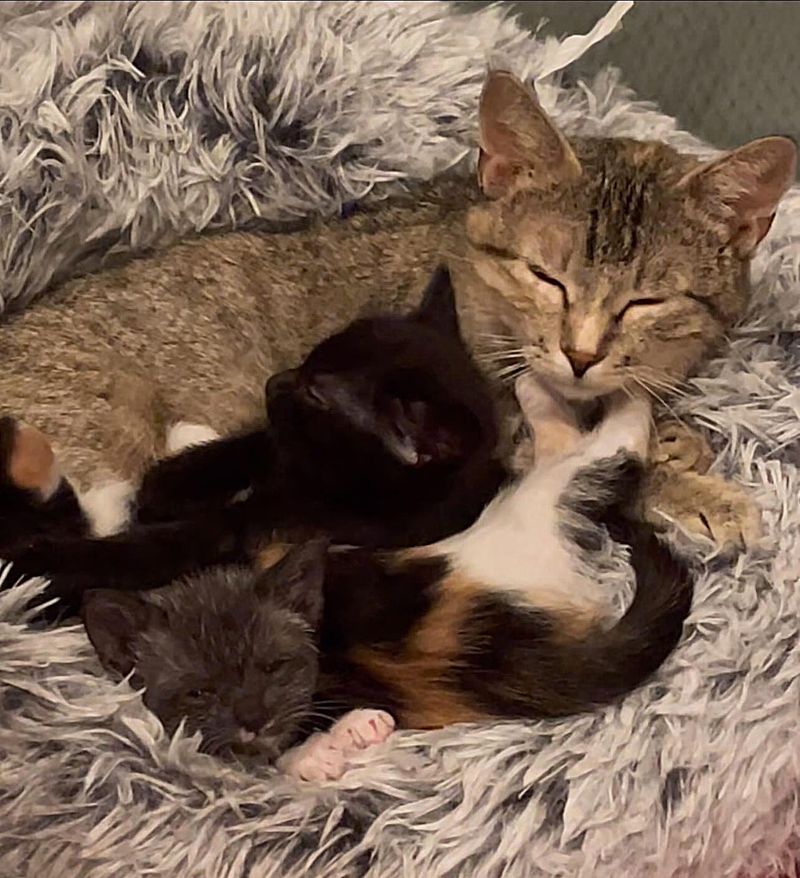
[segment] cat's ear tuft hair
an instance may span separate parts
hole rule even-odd
[[[163,612],[137,593],[100,589],[88,591],[84,597],[81,616],[89,638],[97,653],[101,663],[107,669],[124,677],[133,670],[136,660],[136,642],[141,634],[162,620]]]
[[[534,91],[509,72],[497,70],[487,74],[479,105],[479,131],[480,149],[478,176],[481,189],[489,198],[497,198],[514,189],[523,187],[544,188],[573,181],[581,176],[581,166],[568,142],[541,108]]]
[[[720,204],[725,208],[727,232],[726,243],[742,258],[748,258],[769,230],[780,200],[795,181],[797,165],[797,147],[788,137],[772,136],[758,139],[703,165],[687,174],[678,185],[697,201],[706,205]]]
[[[449,269],[444,265],[440,265],[436,269],[425,289],[420,305],[416,312],[416,317],[419,321],[435,328],[444,334],[460,337],[460,330],[454,290],[452,284]]]
[[[287,607],[302,617],[312,629],[316,629],[321,621],[323,598],[323,587],[327,554],[328,541],[323,539],[315,539],[290,548],[284,556],[260,575],[256,583],[257,592],[263,597],[277,602]]]

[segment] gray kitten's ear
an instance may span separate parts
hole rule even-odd
[[[795,181],[797,158],[797,147],[788,137],[772,136],[758,139],[692,171],[683,178],[678,185],[704,206],[717,204],[723,207],[725,214],[726,235],[725,240],[741,258],[749,257],[768,231],[780,200]]]
[[[455,295],[448,268],[441,264],[436,269],[423,294],[422,301],[416,313],[417,319],[421,322],[434,327],[445,334],[460,337],[460,330]]]
[[[133,670],[136,659],[135,647],[139,636],[162,617],[162,612],[136,593],[101,589],[87,592],[84,598],[81,616],[89,638],[93,645],[103,666],[108,670],[125,676]]]
[[[316,629],[321,619],[323,599],[323,587],[328,540],[316,539],[293,547],[278,561],[261,574],[256,584],[258,594],[284,605],[304,618],[311,628]]]
[[[481,95],[479,107],[479,127],[480,155],[478,167],[479,183],[483,192],[490,198],[497,198],[516,188],[524,186],[544,188],[577,179],[582,171],[580,164],[568,142],[541,108],[534,91],[509,72],[497,70],[489,72]]]

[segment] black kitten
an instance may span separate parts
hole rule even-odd
[[[192,448],[160,463],[146,475],[138,496],[138,523],[124,534],[101,540],[69,539],[40,540],[9,556],[24,573],[48,573],[55,594],[76,596],[89,587],[140,589],[166,584],[175,576],[213,564],[248,559],[274,530],[325,534],[336,542],[376,548],[426,544],[466,528],[495,494],[506,476],[495,456],[498,431],[490,389],[470,357],[460,335],[453,291],[447,271],[440,267],[429,284],[420,307],[410,315],[363,318],[317,346],[299,368],[273,377],[266,386],[268,428]]]
[[[504,478],[502,468],[494,456],[498,430],[490,390],[470,357],[460,336],[453,292],[446,269],[436,271],[419,309],[409,316],[385,316],[360,320],[316,347],[299,368],[272,377],[265,388],[269,428],[196,447],[155,466],[145,477],[138,498],[138,518],[143,522],[176,520],[229,503],[245,492],[251,492],[247,504],[259,528],[308,528],[323,531],[337,541],[373,547],[391,547],[429,542],[462,529],[472,522]]]

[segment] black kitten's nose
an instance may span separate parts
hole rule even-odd
[[[265,396],[267,403],[277,395],[292,388],[296,381],[297,373],[297,369],[290,369],[275,374],[268,379],[265,388]]]
[[[594,365],[599,362],[603,357],[596,352],[591,352],[561,348],[570,364],[575,377],[580,378]]]

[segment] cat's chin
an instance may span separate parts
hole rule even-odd
[[[570,402],[580,402],[585,403],[597,400],[623,389],[619,386],[601,385],[594,385],[581,381],[566,380],[548,375],[536,375],[537,379],[551,392]]]

